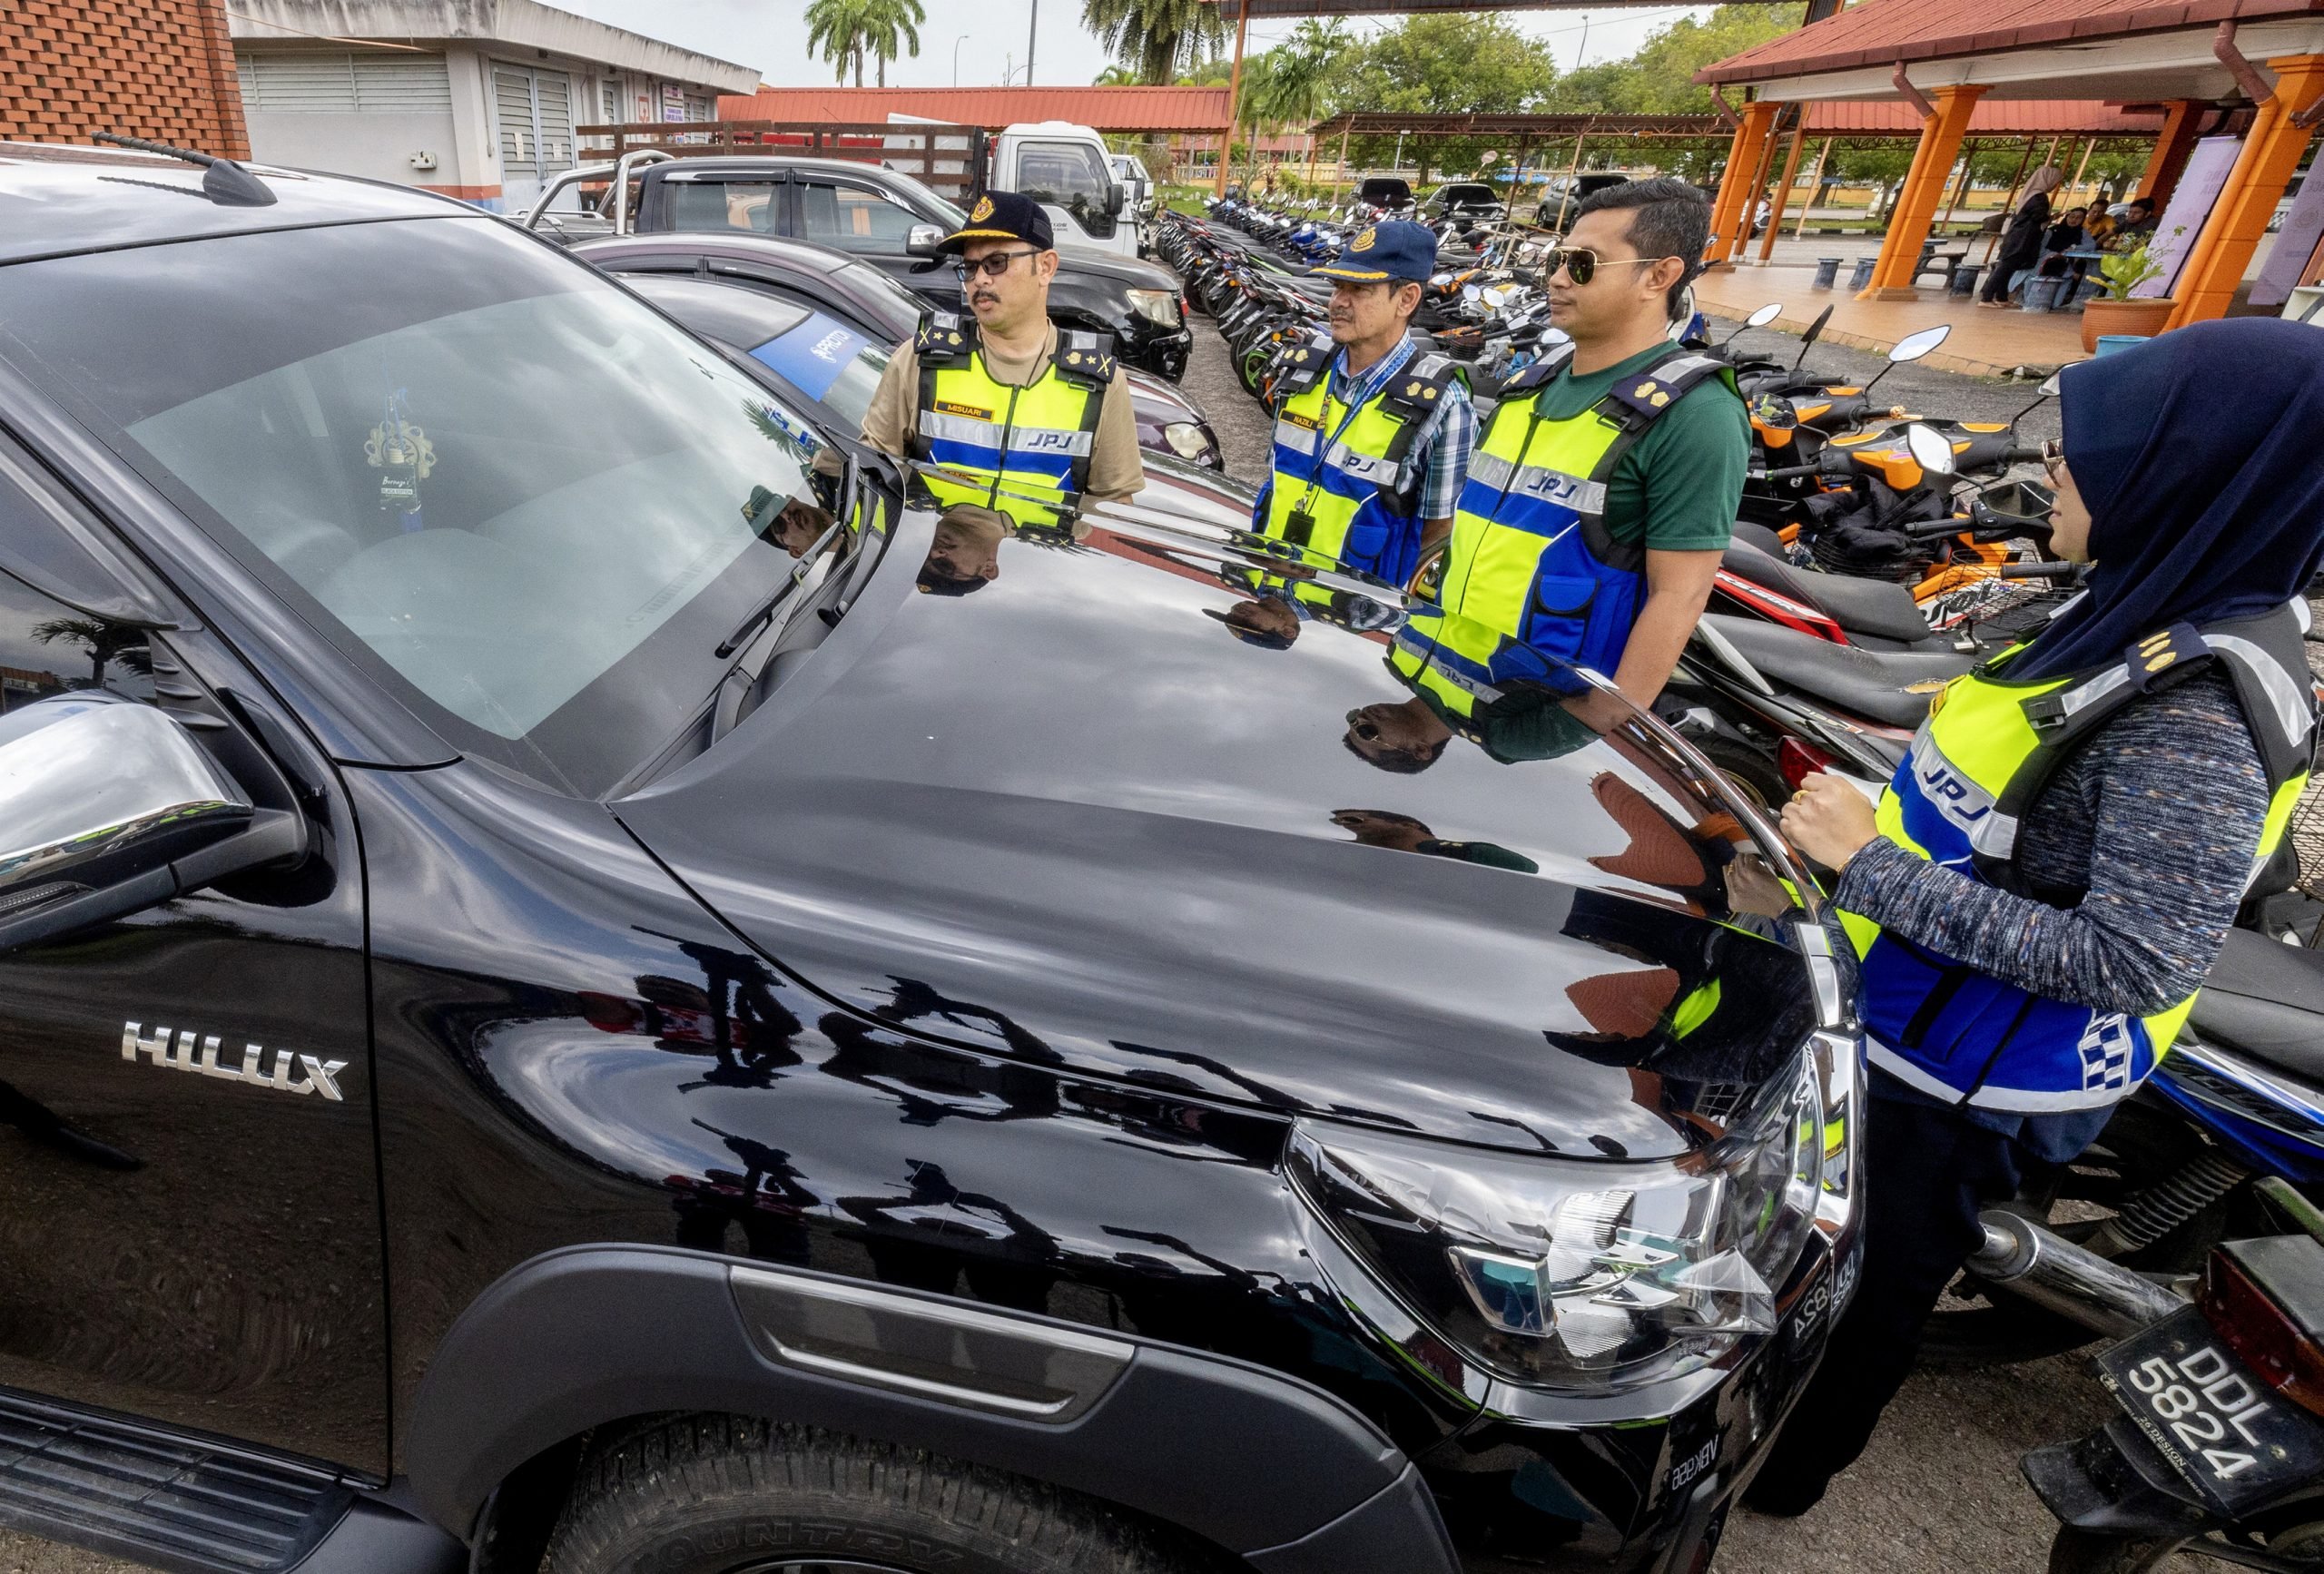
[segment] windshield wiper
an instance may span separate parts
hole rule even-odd
[[[734,654],[749,637],[768,623],[784,600],[800,587],[832,541],[846,527],[843,516],[834,516],[833,523],[812,544],[780,584],[745,615],[714,650],[714,656],[722,660]]]

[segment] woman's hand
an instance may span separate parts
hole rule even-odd
[[[1803,779],[1799,791],[1783,805],[1780,816],[1781,829],[1797,849],[1837,872],[1864,846],[1878,838],[1873,804],[1856,789],[1837,777],[1813,772]]]

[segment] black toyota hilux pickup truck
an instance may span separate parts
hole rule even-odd
[[[1451,1574],[1459,1569],[1697,1569],[1821,1350],[1858,1261],[1858,1047],[1826,917],[1778,837],[1672,732],[1638,713],[1600,732],[1514,694],[1456,725],[1411,685],[1394,641],[1429,609],[1391,589],[1275,556],[1161,486],[1080,513],[931,512],[924,489],[606,275],[492,217],[391,186],[136,154],[0,143],[0,1524],[178,1571],[770,1574]]]

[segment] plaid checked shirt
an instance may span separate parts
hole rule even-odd
[[[1423,519],[1450,518],[1465,481],[1475,438],[1475,412],[1465,385],[1454,382],[1416,436],[1406,462],[1425,466],[1418,516]],[[1332,397],[1352,406],[1372,398],[1410,363],[1416,350],[1409,337],[1351,382],[1345,372],[1345,350],[1336,351],[1330,367]]]

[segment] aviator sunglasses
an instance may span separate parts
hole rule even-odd
[[[980,274],[991,278],[1001,277],[1017,258],[1039,256],[1039,249],[995,251],[973,261],[964,261],[954,262],[953,271],[963,283]]]
[[[1542,258],[1543,278],[1551,278],[1562,268],[1577,286],[1587,286],[1590,281],[1599,267],[1659,262],[1660,257],[1643,257],[1607,260],[1589,248],[1558,247],[1550,250]]]

